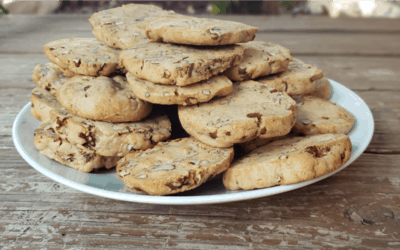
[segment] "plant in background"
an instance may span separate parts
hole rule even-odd
[[[214,14],[226,14],[226,9],[230,3],[230,1],[214,1],[212,2],[211,3],[212,8],[211,12]]]
[[[8,12],[0,3],[0,15],[3,14],[7,14]]]
[[[295,1],[281,1],[281,6],[285,8],[287,11],[291,11],[296,5]]]

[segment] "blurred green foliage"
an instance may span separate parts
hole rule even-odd
[[[292,9],[295,5],[295,1],[281,1],[281,6],[282,6],[287,9]]]
[[[226,14],[226,8],[229,6],[230,2],[231,1],[215,1],[211,2],[212,9],[211,12],[214,14]]]
[[[0,14],[7,14],[8,12],[0,3]]]

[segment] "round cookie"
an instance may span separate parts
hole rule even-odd
[[[178,110],[179,118],[184,129],[191,135],[206,144],[216,147],[229,147],[236,143],[241,143],[252,140],[256,138],[269,138],[284,135],[289,133],[296,120],[295,103],[286,93],[277,91],[261,83],[249,80],[241,83],[234,83],[233,90],[231,94],[222,98],[214,99],[207,103],[203,103],[192,106],[179,106]]]
[[[218,45],[229,45],[239,43],[243,43],[251,41],[255,38],[255,34],[258,30],[258,28],[236,22],[231,21],[203,18],[198,18],[180,15],[175,15],[171,16],[163,16],[155,18],[153,21],[150,21],[146,29],[146,34],[148,38],[158,42],[193,45],[209,45],[213,46]]]
[[[152,104],[141,100],[134,95],[125,77],[121,76],[107,77],[98,77],[76,76],[67,80],[64,85],[59,88],[57,92],[57,98],[61,105],[70,112],[80,117],[98,121],[117,122],[125,122],[138,121],[149,115],[152,109]]]
[[[277,73],[287,71],[289,63],[293,60],[288,49],[276,44],[269,43],[258,41],[254,41],[246,43],[240,44],[244,49],[243,59],[239,64],[226,70],[223,74],[233,81],[242,81],[246,80],[253,79],[263,76]]]
[[[108,169],[117,165],[117,161],[122,157],[106,157],[97,155],[90,150],[79,148],[71,144],[66,140],[61,139],[54,131],[51,127],[49,123],[43,123],[35,130],[34,137],[34,142],[35,146],[40,152],[42,154],[62,164],[83,172],[91,172],[92,170],[104,167]]]
[[[92,32],[98,40],[103,42],[111,47],[121,49],[127,49],[139,44],[150,41],[145,34],[145,28],[147,25],[147,20],[158,16],[167,15],[169,16],[175,13],[172,11],[167,11],[163,10],[159,7],[153,5],[135,4],[122,5],[124,6],[98,12],[92,15],[89,20],[93,28]]]
[[[71,38],[67,39],[63,39],[50,42],[43,46],[45,55],[50,61],[68,72],[72,72],[76,74],[90,76],[100,76],[98,75],[106,76],[110,75],[119,70],[118,63],[119,61],[118,56],[120,51],[109,47],[105,44],[93,38]]]
[[[57,98],[48,91],[40,87],[37,87],[32,90],[31,99],[31,107],[30,112],[32,116],[33,116],[40,121],[45,122],[49,121],[50,119],[50,111],[54,109],[58,109],[62,108],[61,104],[57,101]]]
[[[217,96],[225,96],[232,92],[232,83],[226,76],[216,75],[207,80],[201,81],[201,82],[182,87],[174,85],[166,85],[154,83],[134,77],[132,74],[128,73],[127,78],[133,92],[137,97],[148,102],[156,104],[171,105],[176,104],[185,106],[188,105],[193,105],[202,102],[206,102]]]
[[[89,149],[100,155],[107,156],[123,156],[137,150],[151,148],[159,142],[168,139],[171,134],[171,123],[166,115],[153,114],[144,120],[138,122],[122,123],[114,123],[95,121],[76,116],[62,109],[60,110],[54,110],[50,112],[50,118],[51,124],[56,133],[62,138],[79,147]]]
[[[33,81],[39,86],[44,89],[48,91],[53,95],[56,95],[56,90],[62,85],[63,85],[68,78],[62,74],[62,69],[56,65],[52,63],[48,63],[46,64],[39,64],[35,66],[33,75],[32,76]]]
[[[317,79],[324,77],[323,72],[319,69],[311,65],[305,63],[299,60],[294,58],[292,62],[289,63],[289,66],[287,71],[280,73],[266,76],[256,79],[256,81],[260,82],[276,89],[279,91],[284,91],[291,95],[306,95],[310,94],[316,90],[317,84]]]
[[[234,155],[233,148],[219,149],[208,146],[191,137],[192,138],[184,138],[171,141],[158,143],[154,148],[127,155],[118,162],[117,169],[117,174],[127,187],[136,192],[144,193],[152,195],[167,195],[182,192],[196,188],[211,178],[224,171],[229,167]]]
[[[316,84],[316,90],[309,95],[314,96],[325,100],[329,100],[332,94],[331,86],[329,81],[326,77],[322,77],[322,78],[317,79]]]
[[[124,67],[129,73],[138,78],[147,80],[151,82],[170,85],[184,86],[208,79],[212,76],[222,72],[228,68],[236,65],[243,59],[243,48],[237,45],[213,47],[206,47],[184,46],[171,44],[157,43],[154,42],[140,45],[134,48],[121,52],[120,57],[120,68]]]
[[[295,99],[297,103],[297,119],[296,123],[292,129],[293,132],[306,135],[334,133],[339,133],[346,134],[350,131],[354,124],[355,118],[351,113],[341,106],[323,99],[311,96],[305,96],[303,97],[296,97]]]
[[[270,143],[253,151],[242,158],[234,161],[229,169],[223,173],[223,183],[226,188],[232,190],[244,189],[248,190],[260,188],[264,188],[279,185],[287,185],[313,179],[333,171],[337,169],[349,160],[352,149],[352,145],[348,136],[340,134],[325,134],[305,137],[298,137],[290,139],[281,140]]]

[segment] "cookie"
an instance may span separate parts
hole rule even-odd
[[[329,80],[325,77],[323,77],[316,80],[316,88],[314,92],[310,93],[311,96],[314,96],[325,100],[329,100],[332,94],[331,86]]]
[[[153,21],[150,21],[146,29],[146,36],[153,41],[179,44],[196,45],[206,45],[210,46],[221,45],[228,45],[248,42],[253,40],[258,29],[258,28],[236,22],[231,21],[202,18],[197,18],[180,15],[174,15],[172,16],[163,16],[155,18]]]
[[[269,142],[270,142],[272,138],[265,138],[267,139],[261,138],[258,138],[242,143],[235,144],[234,147],[235,153],[235,157],[240,157],[254,150],[255,149],[265,145]]]
[[[233,90],[230,95],[192,106],[179,106],[178,110],[179,118],[184,129],[191,135],[206,144],[216,147],[229,147],[236,143],[241,143],[252,140],[256,138],[269,138],[284,135],[289,133],[296,120],[295,103],[286,93],[277,91],[258,82],[249,80],[244,82],[233,84]]]
[[[246,43],[240,44],[244,49],[244,53],[243,58],[239,65],[237,65],[226,70],[224,73],[227,77],[233,81],[241,81],[253,79],[263,76],[277,73],[287,71],[289,63],[293,60],[290,54],[289,50],[279,45],[258,41],[254,41]]]
[[[67,140],[74,145],[91,150],[102,156],[122,156],[140,149],[144,149],[151,148],[159,142],[168,139],[171,133],[171,124],[166,115],[161,115],[155,114],[150,116],[144,120],[138,122],[122,123],[114,123],[95,121],[79,117],[61,109],[62,110],[54,110],[50,112],[50,118],[51,124],[56,133],[63,139]]]
[[[53,95],[56,95],[56,91],[60,86],[64,84],[68,77],[65,76],[61,73],[63,72],[61,68],[56,65],[52,63],[49,63],[45,64],[39,64],[35,66],[34,71],[32,78],[35,83],[42,88],[48,91]]]
[[[297,107],[297,119],[296,123],[292,129],[293,132],[306,135],[334,133],[339,133],[346,134],[350,131],[354,124],[355,118],[351,113],[341,106],[323,99],[311,96],[306,96],[302,97],[296,97]]]
[[[57,65],[64,70],[67,70],[76,74],[90,76],[100,76],[98,75],[106,76],[110,75],[119,70],[118,65],[119,60],[118,57],[120,51],[109,47],[105,44],[93,38],[70,38],[68,39],[63,39],[50,42],[43,46],[45,55],[51,62]]]
[[[150,114],[152,107],[151,103],[141,100],[134,95],[125,77],[121,76],[107,77],[102,76],[98,77],[76,76],[67,80],[64,85],[59,88],[57,92],[57,98],[61,105],[73,114],[80,117],[98,121],[117,122],[129,122],[141,120]]]
[[[287,71],[280,73],[266,76],[256,79],[256,81],[260,82],[276,89],[279,91],[284,91],[291,95],[307,95],[315,91],[317,84],[317,80],[323,77],[323,72],[319,69],[311,65],[305,63],[297,59],[293,59],[293,61],[289,63],[289,67]]]
[[[223,173],[223,183],[226,188],[232,190],[244,189],[247,190],[269,187],[279,185],[287,185],[313,179],[333,171],[337,169],[347,162],[351,156],[352,146],[351,142],[348,136],[340,134],[326,134],[304,137],[299,137],[277,141],[268,144],[253,151],[244,157],[233,162],[228,170]]]
[[[62,108],[61,104],[57,101],[57,98],[48,91],[40,87],[37,87],[32,90],[31,99],[31,107],[30,112],[32,116],[33,116],[40,121],[45,122],[49,121],[50,119],[50,111],[54,109],[58,109]]]
[[[92,170],[104,167],[108,169],[117,165],[117,161],[122,157],[106,157],[97,155],[90,150],[79,148],[71,144],[66,140],[61,139],[54,131],[51,127],[49,123],[43,123],[35,130],[34,141],[35,146],[40,152],[42,154],[62,164],[83,172],[91,172]]]
[[[92,15],[89,20],[93,28],[92,32],[98,40],[103,42],[111,47],[121,49],[127,49],[135,46],[141,43],[148,42],[149,40],[145,34],[145,29],[147,25],[147,20],[158,16],[167,15],[169,16],[175,13],[172,11],[167,11],[163,10],[159,7],[153,5],[135,4],[129,4],[123,6],[98,12]]]
[[[133,92],[139,99],[145,100],[151,103],[167,105],[177,104],[186,106],[208,101],[217,96],[225,96],[232,92],[232,83],[226,76],[216,75],[207,80],[201,81],[201,82],[182,87],[174,85],[166,85],[153,83],[133,76],[132,74],[128,73],[127,78]]]
[[[208,146],[191,137],[187,138],[177,139],[172,141],[159,143],[154,148],[134,153],[128,154],[118,162],[117,169],[117,174],[127,187],[136,192],[144,193],[152,195],[167,195],[182,192],[196,188],[211,178],[224,171],[229,167],[234,155],[233,148],[219,149]]]
[[[237,45],[213,47],[182,46],[173,44],[155,43],[147,43],[128,50],[123,51],[120,55],[120,68],[124,67],[129,73],[138,78],[150,81],[150,82],[171,85],[184,86],[208,79],[212,76],[222,72],[228,68],[236,65],[243,59],[243,48]]]

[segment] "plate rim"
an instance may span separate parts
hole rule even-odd
[[[118,200],[133,202],[150,204],[169,205],[189,205],[214,204],[241,201],[265,197],[298,189],[312,184],[327,178],[341,171],[352,163],[363,154],[370,143],[374,134],[375,124],[371,110],[364,100],[354,92],[345,86],[333,80],[328,79],[332,87],[337,85],[346,89],[361,102],[366,106],[371,123],[371,128],[368,129],[368,137],[365,144],[358,148],[358,152],[357,156],[352,155],[350,159],[341,167],[329,173],[314,179],[288,185],[282,185],[259,189],[243,191],[229,191],[233,193],[212,195],[190,196],[159,196],[143,195],[131,193],[121,193],[90,186],[73,181],[54,173],[34,160],[23,148],[20,141],[17,132],[21,118],[30,107],[31,103],[26,104],[18,114],[14,121],[12,129],[12,135],[14,144],[18,152],[26,162],[38,171],[49,178],[62,184],[77,190],[83,192],[102,197]]]

